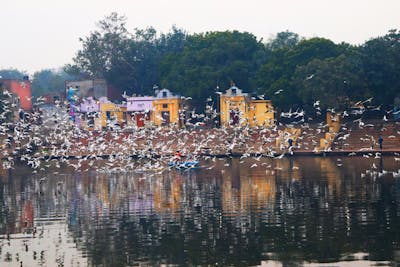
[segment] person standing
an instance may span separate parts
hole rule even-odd
[[[178,150],[177,150],[174,156],[175,163],[176,162],[180,162],[182,157],[182,153]]]
[[[379,135],[379,139],[378,140],[379,146],[382,151],[383,148],[383,139],[382,135]]]
[[[288,141],[289,148],[293,146],[293,139],[291,138],[289,138]]]

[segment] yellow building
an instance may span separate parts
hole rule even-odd
[[[341,127],[341,122],[340,115],[338,114],[332,114],[331,112],[327,112],[327,118],[328,132],[325,133],[325,137],[320,139],[320,145],[319,150],[327,150],[331,148],[332,144],[339,132]]]
[[[233,84],[226,92],[225,94],[221,94],[220,99],[220,108],[221,124],[226,126],[231,125],[238,125],[261,126],[270,126],[274,124],[274,109],[271,100],[255,100],[250,97],[240,89]]]
[[[184,124],[184,119],[182,116],[184,109],[184,101],[178,96],[174,95],[167,89],[161,89],[156,95],[152,103],[153,107],[152,118],[153,123],[157,126],[166,126],[171,124],[175,125],[179,125],[181,128]]]
[[[117,126],[121,127],[125,124],[126,120],[126,107],[110,102],[102,102],[104,103],[100,103],[100,117],[99,115],[100,123],[100,127],[101,129],[109,127],[113,128]]]

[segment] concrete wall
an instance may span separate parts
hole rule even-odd
[[[107,96],[107,84],[105,80],[103,79],[92,79],[94,80],[74,81],[67,81],[65,82],[66,88],[66,90],[71,87],[76,88],[77,86],[79,90],[77,92],[77,97],[81,98],[90,97],[90,96],[99,99],[100,97]]]
[[[153,107],[152,102],[154,98],[149,96],[144,96],[146,97],[131,97],[127,98],[127,111],[151,111]]]
[[[106,127],[109,120],[107,117],[107,113],[109,112],[111,118],[117,122],[122,127],[125,123],[126,109],[126,107],[121,107],[113,103],[100,103],[100,118],[101,128],[102,128]]]
[[[270,126],[274,124],[274,111],[271,100],[254,100],[250,102],[248,112],[248,121],[250,126]]]
[[[236,111],[239,117],[239,125],[260,126],[270,126],[274,124],[274,111],[271,100],[250,100],[245,94],[239,95],[227,95],[221,95],[220,100],[221,124],[227,126],[232,125],[231,114],[232,111]]]
[[[152,121],[153,121],[155,125],[160,126],[164,124],[165,124],[163,118],[163,112],[169,112],[169,123],[178,125],[179,123],[179,111],[180,105],[181,103],[180,98],[167,98],[163,99],[155,99],[153,102],[153,114]]]

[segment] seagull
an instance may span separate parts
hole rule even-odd
[[[3,93],[5,95],[9,97],[13,96],[12,95],[8,90],[4,90]]]
[[[279,90],[273,93],[276,95],[277,95],[281,93],[282,91],[283,93],[283,89],[279,89]]]
[[[371,102],[373,98],[373,97],[370,98],[362,102],[363,103],[371,103]]]
[[[309,80],[313,78],[314,76],[314,74],[309,75],[311,76],[306,77],[305,81],[306,80]]]

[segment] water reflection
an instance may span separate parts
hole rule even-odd
[[[21,266],[117,266],[174,264],[181,265],[245,265],[296,264],[332,262],[338,264],[348,261],[370,264],[375,261],[385,264],[399,264],[400,219],[400,182],[390,175],[398,167],[392,157],[380,159],[346,157],[342,158],[293,157],[279,160],[271,159],[210,159],[202,162],[204,168],[182,172],[176,171],[107,174],[93,171],[77,172],[67,168],[58,169],[51,165],[46,172],[34,174],[23,166],[1,173],[0,192],[0,265]],[[361,175],[368,170],[372,174],[374,168],[385,175]]]

